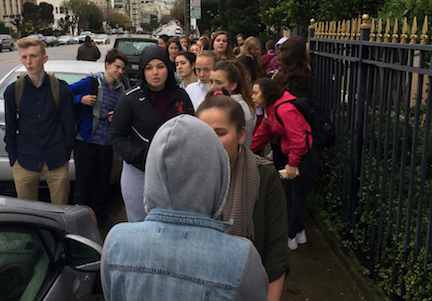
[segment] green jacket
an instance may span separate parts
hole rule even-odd
[[[260,183],[259,197],[256,203],[253,216],[255,232],[255,238],[253,242],[261,256],[265,268],[269,278],[269,282],[273,282],[281,277],[283,273],[288,274],[290,267],[289,260],[290,252],[287,245],[288,229],[288,223],[286,199],[282,184],[274,165],[259,165]]]

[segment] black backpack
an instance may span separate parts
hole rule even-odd
[[[311,126],[312,133],[306,131],[307,135],[313,135],[313,144],[318,146],[321,150],[324,147],[329,147],[335,145],[336,138],[335,127],[328,116],[326,114],[319,106],[317,102],[312,100],[308,98],[298,98],[296,99],[282,102],[276,106],[275,111],[275,115],[279,122],[279,123],[283,125],[282,121],[277,114],[277,110],[279,106],[285,103],[289,102],[293,104],[304,117],[306,121]],[[310,148],[309,143],[308,145],[308,151]]]
[[[83,110],[82,108],[81,110],[81,103],[77,103],[79,104],[74,104],[74,112],[75,132],[75,136],[79,132],[81,127],[81,123],[85,115],[89,115],[88,111],[89,107],[90,106],[84,106]],[[92,73],[89,77],[91,80],[91,90],[90,95],[94,95],[97,97],[99,93],[99,86],[101,86],[100,80],[94,75]]]

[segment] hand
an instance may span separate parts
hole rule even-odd
[[[296,176],[297,178],[296,169],[298,168],[288,165],[285,166],[286,172],[286,178],[289,180],[291,180],[295,178]]]
[[[112,122],[112,119],[114,111],[110,111],[109,113],[108,111],[108,121],[111,122]]]
[[[92,95],[88,94],[90,95],[86,95],[81,98],[81,103],[85,105],[93,106],[96,101],[96,95]]]

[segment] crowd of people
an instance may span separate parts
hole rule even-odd
[[[67,175],[70,152],[74,149],[76,169],[75,203],[92,206],[100,226],[110,229],[103,248],[101,275],[105,300],[168,299],[188,300],[192,294],[199,300],[280,300],[285,278],[289,272],[289,252],[308,241],[303,224],[306,211],[306,197],[319,170],[320,150],[315,146],[310,126],[290,100],[309,95],[313,78],[308,58],[306,40],[300,36],[265,42],[266,53],[262,53],[263,42],[252,36],[237,35],[234,44],[226,31],[218,31],[198,38],[160,36],[157,45],[143,48],[139,64],[140,84],[126,91],[120,80],[128,58],[116,48],[107,52],[104,70],[69,86],[59,79],[61,98],[57,108],[51,79],[42,66],[48,60],[43,43],[34,38],[23,38],[16,43],[22,62],[27,69],[21,103],[15,102],[16,84],[12,84],[5,92],[6,144],[14,176],[18,197],[37,200],[37,184],[42,174],[46,177],[53,203],[66,204],[69,189],[58,196],[64,185],[49,179]],[[109,221],[106,202],[113,149],[122,157],[121,190],[129,223],[114,225]],[[40,137],[48,134],[51,143],[42,143]],[[266,157],[269,143],[272,149],[271,161]],[[277,170],[285,170],[286,177],[282,180]]]

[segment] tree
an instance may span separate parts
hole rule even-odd
[[[23,19],[22,19],[21,15],[17,15],[13,21],[10,22],[15,26],[17,30],[18,37],[19,39],[22,35],[22,32],[21,32],[24,25]]]
[[[184,16],[185,17],[184,11],[184,7],[185,5],[184,0],[176,0],[175,4],[174,4],[173,8],[170,13],[171,19],[176,20],[178,20],[182,25],[186,25],[185,24]]]
[[[23,4],[23,10],[24,22],[27,23],[31,23],[33,28],[34,33],[35,32],[39,32],[40,28],[39,27],[41,23],[41,17],[40,8],[36,5],[30,2],[27,2]]]
[[[64,18],[60,18],[59,22],[59,26],[64,33],[70,33],[71,29],[71,28],[75,28],[76,24],[77,24],[77,20],[75,16],[71,16],[68,14],[66,14]]]
[[[54,23],[53,6],[50,4],[45,2],[41,2],[39,5],[41,18],[44,22],[45,23],[50,25]]]
[[[91,30],[96,31],[100,31],[102,26],[103,17],[103,13],[99,7],[93,2],[89,2],[88,4],[89,14],[89,24],[88,28]]]
[[[111,11],[107,20],[108,24],[113,28],[123,27],[124,28],[130,28],[131,26],[131,22],[129,16],[125,15],[121,13],[116,13],[118,12]]]
[[[333,20],[337,21],[354,18],[366,13],[372,16],[376,16],[378,11],[388,0],[328,0],[324,1],[312,0],[305,0],[301,1],[295,0],[260,0],[261,5],[261,15],[264,22],[269,26],[273,26],[278,30],[284,28],[292,28],[299,26],[305,29],[310,25],[310,19],[313,18],[320,21],[326,21]]]
[[[202,0],[201,5],[201,19],[197,20],[197,24],[199,28],[202,34],[205,30],[209,30],[213,31],[220,26],[218,14],[218,0]]]
[[[73,15],[77,18],[78,22],[78,28],[80,31],[89,28],[90,18],[92,23],[92,26],[96,26],[99,19],[102,20],[102,13],[100,9],[94,8],[97,7],[94,3],[89,0],[64,0],[61,5],[64,10],[69,13]],[[100,25],[99,28],[100,30]]]

